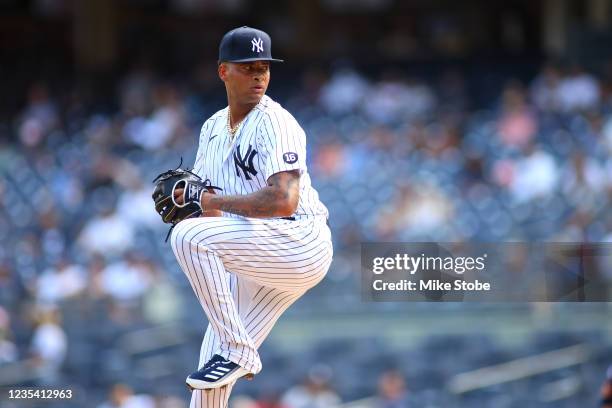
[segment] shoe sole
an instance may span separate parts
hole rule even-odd
[[[254,374],[248,373],[234,380],[231,376],[228,378],[218,382],[212,383],[198,380],[190,379],[188,376],[186,380],[186,385],[189,391],[197,390],[201,390],[208,391],[212,389],[224,387],[230,383],[241,378],[244,378],[250,381],[254,378]]]

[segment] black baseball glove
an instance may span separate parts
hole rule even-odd
[[[167,237],[166,242],[173,227],[181,221],[188,218],[199,217],[202,213],[202,209],[200,203],[200,199],[203,193],[215,193],[215,190],[221,190],[221,188],[212,185],[209,179],[204,180],[190,170],[179,168],[182,163],[175,169],[169,170],[160,174],[153,180],[155,187],[152,197],[155,203],[156,212],[161,216],[163,222],[172,225]],[[180,204],[175,201],[174,193],[177,188],[183,188],[183,203]]]

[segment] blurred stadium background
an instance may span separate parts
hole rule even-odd
[[[176,407],[188,405],[183,379],[195,367],[206,320],[163,238],[167,231],[151,207],[151,178],[160,171],[176,166],[181,156],[192,163],[202,120],[225,105],[224,89],[216,76],[217,43],[224,32],[244,23],[270,32],[276,54],[288,62],[273,66],[269,95],[283,103],[302,124],[309,138],[309,164],[314,184],[330,211],[336,257],[327,279],[286,313],[262,348],[264,371],[252,382],[239,383],[231,407],[249,408],[400,407],[597,407],[607,366],[612,363],[612,309],[608,303],[502,304],[362,303],[359,284],[359,243],[363,241],[527,241],[610,242],[612,237],[612,1],[604,0],[483,1],[419,0],[327,0],[278,2],[269,0],[0,0],[0,386],[70,387],[76,394],[71,402],[2,402],[3,406]],[[610,264],[599,272],[611,275]]]

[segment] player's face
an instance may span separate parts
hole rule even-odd
[[[266,61],[256,61],[244,63],[223,63],[219,68],[219,75],[225,83],[231,98],[235,98],[238,102],[246,104],[257,103],[266,92],[270,78],[270,62]]]

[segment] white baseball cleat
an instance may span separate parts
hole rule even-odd
[[[215,354],[204,366],[197,371],[189,375],[186,379],[187,386],[191,389],[197,389],[204,390],[222,387],[244,377],[250,380],[254,375],[242,367],[237,364],[225,359],[219,355]]]

